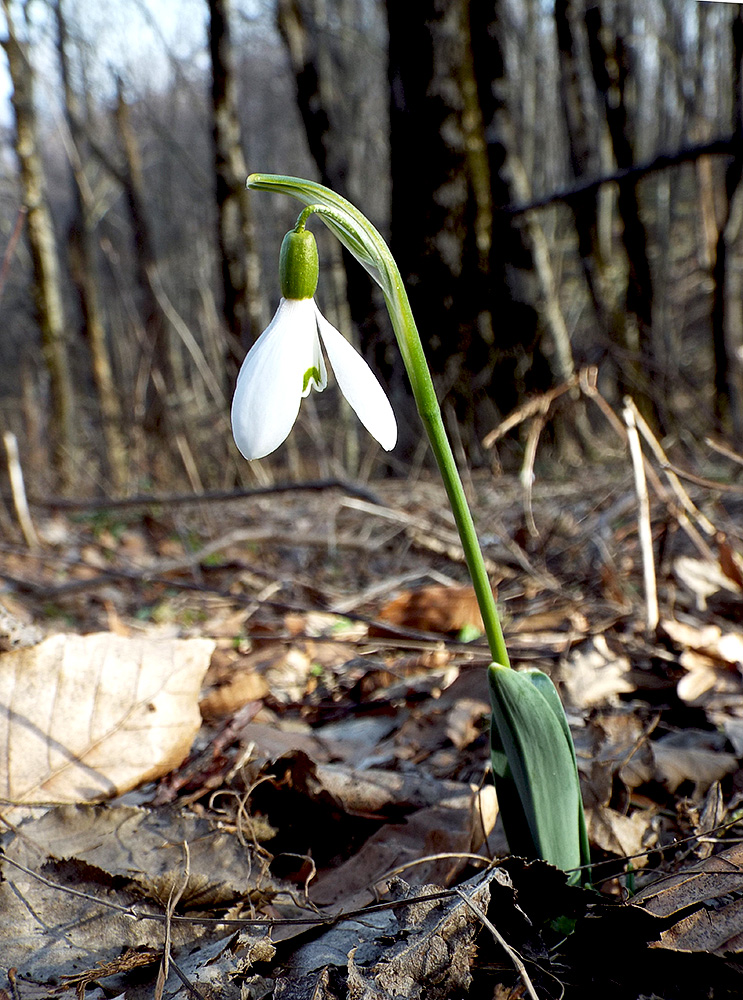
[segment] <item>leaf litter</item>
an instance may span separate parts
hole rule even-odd
[[[694,503],[715,530],[701,553],[665,497],[655,496],[651,512],[662,622],[654,632],[645,628],[642,563],[629,469],[584,484],[534,483],[527,517],[517,481],[473,479],[476,515],[514,662],[549,671],[562,691],[573,727],[595,863],[592,890],[577,890],[550,866],[507,857],[488,766],[487,649],[471,632],[479,626],[456,534],[436,484],[382,482],[363,498],[338,488],[207,504],[147,506],[66,514],[33,510],[43,547],[33,553],[9,542],[0,549],[0,640],[2,852],[0,959],[6,994],[19,1000],[44,995],[149,996],[168,952],[164,997],[205,989],[210,997],[358,997],[498,995],[587,996],[599,981],[606,996],[694,997],[712,975],[717,996],[739,995],[743,930],[739,853],[743,711],[739,494],[691,487]]]

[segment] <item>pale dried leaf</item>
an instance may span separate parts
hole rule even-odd
[[[169,772],[183,761],[200,726],[199,691],[214,645],[212,640],[127,638],[107,633],[84,636],[58,634],[33,647],[8,652],[0,655],[0,744],[7,749],[0,777],[0,799],[14,804],[63,803],[98,800],[119,794]]]
[[[663,630],[679,646],[686,647],[687,652],[681,656],[684,663],[684,656],[689,657],[689,649],[733,666],[743,663],[743,635],[736,632],[723,633],[721,627],[712,624],[700,628],[670,619],[662,623]]]
[[[720,749],[725,739],[718,734],[694,730],[686,730],[679,733],[672,733],[653,743],[653,748],[658,776],[666,784],[670,791],[674,792],[682,782],[688,780],[694,782],[698,792],[703,792],[715,781],[719,780],[727,774],[737,769],[738,762],[735,756]]]
[[[610,649],[603,636],[599,635],[572,652],[562,668],[561,675],[567,694],[569,703],[578,707],[588,707],[601,704],[616,702],[618,694],[634,691],[634,686],[628,676],[631,664],[626,656],[616,654]]]
[[[683,584],[696,596],[697,611],[706,611],[707,599],[720,590],[724,590],[739,595],[742,590],[722,570],[719,564],[710,560],[697,559],[686,556],[678,556],[673,563],[673,570],[679,581]]]

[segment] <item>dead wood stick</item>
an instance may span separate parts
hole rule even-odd
[[[665,475],[673,491],[687,514],[694,519],[703,531],[710,537],[715,537],[717,530],[707,517],[696,507],[673,470],[670,462],[660,443],[639,411],[633,401],[632,406],[638,429],[653,453]],[[714,559],[714,555],[709,549],[709,556]]]
[[[161,494],[141,495],[123,498],[107,498],[71,499],[55,497],[32,497],[31,503],[36,506],[58,510],[84,510],[115,509],[142,506],[169,506],[199,503],[203,501],[227,501],[286,492],[309,491],[321,491],[331,489],[339,489],[349,495],[358,497],[376,505],[383,505],[381,500],[371,491],[365,488],[340,479],[325,479],[310,481],[279,484],[243,489],[224,491],[220,490],[183,494]]]
[[[648,459],[643,456],[642,460],[646,478],[656,495],[666,506],[698,550],[706,558],[710,555],[710,550],[683,510],[679,508],[667,491],[656,471]],[[597,375],[597,368],[593,366],[580,371],[580,387],[582,392],[596,404],[619,437],[623,442],[628,443],[627,430],[598,390],[596,385]],[[669,468],[678,475],[683,475],[680,471],[669,464]],[[692,476],[683,476],[687,478],[694,480]]]
[[[22,469],[20,462],[18,445],[16,435],[7,430],[3,436],[4,443],[7,455],[9,476],[14,506],[20,527],[27,545],[32,550],[38,549],[39,541],[31,518],[26,494]]]
[[[498,426],[489,432],[482,440],[483,447],[488,449],[495,445],[506,433],[526,420],[536,416],[546,417],[554,400],[565,393],[570,391],[578,385],[578,376],[576,375],[560,385],[528,400],[505,417]]]
[[[715,442],[711,437],[705,437],[705,443],[713,450],[739,465],[743,465],[743,456],[719,442]]]
[[[638,531],[642,555],[646,610],[646,624],[649,631],[654,631],[658,624],[659,615],[656,578],[652,539],[652,531],[650,517],[650,506],[645,475],[642,450],[635,417],[635,411],[630,399],[626,396],[623,414],[627,429],[628,441],[633,468],[638,507]]]
[[[539,439],[546,422],[546,413],[540,413],[534,417],[529,429],[523,464],[519,476],[524,493],[524,507],[527,526],[530,535],[534,538],[539,538],[539,532],[533,515],[533,486],[535,478],[534,467]]]

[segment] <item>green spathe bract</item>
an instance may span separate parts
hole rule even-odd
[[[298,219],[296,231],[300,233],[309,214],[317,214],[355,258],[366,268],[382,289],[421,420],[426,431],[447,492],[480,609],[493,662],[489,670],[491,699],[493,708],[491,735],[492,758],[500,807],[512,851],[544,859],[564,869],[575,869],[589,861],[577,768],[571,736],[560,700],[549,678],[539,672],[514,672],[510,667],[498,613],[466,497],[444,426],[436,393],[400,273],[384,239],[359,210],[336,193],[315,182],[283,175],[251,174],[247,187],[292,195],[306,206]]]
[[[279,266],[281,293],[284,298],[297,300],[313,298],[318,285],[319,275],[319,263],[317,247],[314,235],[308,229],[303,229],[289,231],[283,239],[280,251]]]

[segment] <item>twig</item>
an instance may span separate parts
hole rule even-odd
[[[39,541],[31,518],[25,490],[23,474],[20,462],[17,438],[12,432],[6,431],[3,436],[4,443],[7,454],[9,476],[13,500],[20,527],[27,545],[31,550],[39,549]]]
[[[715,442],[712,438],[706,437],[705,440],[705,444],[713,450],[739,465],[743,466],[743,456],[719,442]]]
[[[165,939],[162,958],[155,986],[155,1000],[162,1000],[163,991],[168,978],[171,959],[171,942],[172,920],[175,909],[188,884],[190,876],[190,853],[187,841],[183,841],[183,845],[185,861],[185,868],[183,881],[176,891],[174,882],[171,886],[165,916]]]
[[[509,431],[531,417],[541,415],[546,416],[554,400],[563,394],[572,390],[578,385],[578,376],[576,375],[565,382],[556,387],[530,399],[513,411],[495,428],[482,439],[482,446],[487,449],[492,447]]]
[[[680,526],[701,554],[707,559],[710,550],[683,510],[679,508],[667,491],[656,471],[644,455],[642,459],[646,478],[658,498],[662,501],[677,520]],[[597,388],[597,370],[594,365],[580,372],[580,387],[582,392],[595,403],[622,441],[628,444],[628,434],[626,429]],[[682,478],[687,478],[701,485],[705,483],[690,474],[685,474],[680,470],[668,464],[668,468]],[[716,485],[706,480],[706,485],[712,488]],[[743,493],[743,486],[735,491]]]
[[[520,976],[524,986],[531,1000],[540,1000],[536,992],[522,960],[518,954],[505,940],[495,926],[477,904],[467,896],[465,892],[459,888],[455,888],[455,892],[490,932],[496,941],[503,949],[509,957]]]
[[[643,177],[650,173],[713,154],[738,155],[738,137],[734,136],[719,138],[703,144],[683,148],[674,153],[657,155],[652,161],[621,169],[593,180],[581,182],[570,188],[555,192],[525,204],[509,206],[500,210],[511,215],[518,215],[537,208],[542,208],[561,200],[568,204],[574,203],[589,194],[594,194],[605,184]]]
[[[672,489],[688,516],[693,517],[702,530],[710,537],[714,537],[718,530],[701,511],[696,507],[673,470],[668,458],[658,440],[641,414],[633,404],[634,413],[638,429],[653,453],[661,468],[665,474]],[[715,559],[712,551],[708,548],[708,558]]]
[[[650,506],[644,470],[642,450],[636,423],[634,406],[630,398],[626,396],[623,414],[628,434],[628,441],[633,467],[638,506],[638,530],[642,556],[646,607],[646,624],[649,631],[655,630],[659,620],[659,613],[650,516]]]
[[[206,1000],[205,996],[194,984],[190,982],[185,974],[180,967],[171,956],[170,963],[173,969],[176,973],[187,990],[198,1000]]]
[[[331,489],[338,489],[349,495],[358,497],[372,504],[383,506],[383,502],[370,490],[344,480],[334,478],[293,483],[276,484],[268,486],[226,491],[205,491],[200,493],[176,494],[153,494],[122,498],[107,498],[71,499],[55,497],[32,497],[31,501],[32,505],[59,510],[107,510],[141,506],[172,506],[210,501],[227,501],[286,492],[309,491],[321,491]]]
[[[539,439],[546,422],[546,414],[542,413],[534,417],[529,429],[523,464],[520,473],[520,478],[524,493],[524,505],[526,522],[529,533],[533,538],[539,538],[539,532],[534,519],[533,508],[533,499],[534,467]]]

